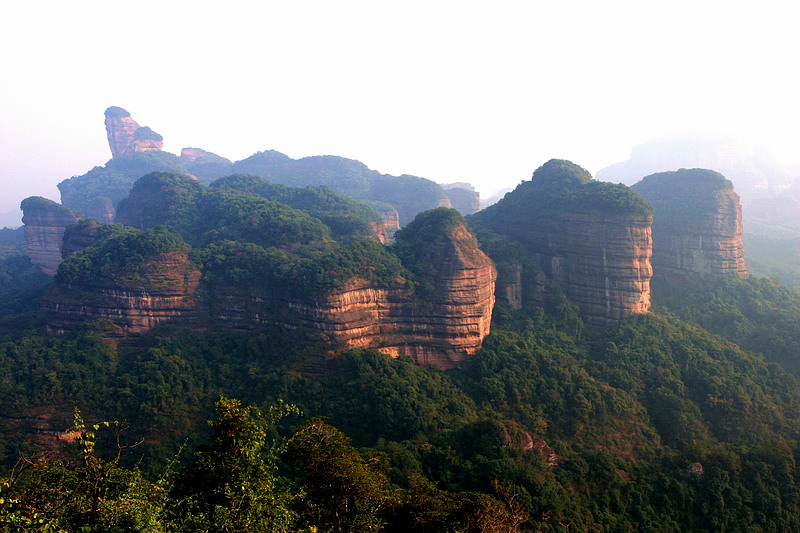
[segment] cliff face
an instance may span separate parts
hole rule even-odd
[[[650,280],[653,274],[650,259],[652,252],[651,216],[613,216],[594,209],[580,212],[565,213],[531,229],[529,234],[519,236],[539,251],[542,269],[564,292],[567,297],[577,304],[585,321],[590,324],[601,325],[624,318],[632,314],[647,313],[650,307]]]
[[[653,266],[656,278],[674,282],[679,282],[694,279],[716,279],[731,273],[744,277],[748,276],[744,258],[742,235],[742,212],[738,195],[734,192],[732,184],[721,175],[713,171],[700,169],[682,170],[655,174],[646,177],[633,187],[654,206],[653,236]]]
[[[50,276],[54,275],[62,259],[62,240],[65,229],[68,225],[78,220],[79,216],[75,212],[52,201],[41,197],[31,197],[22,201],[21,206],[23,213],[24,233],[27,253],[32,263],[39,266],[44,273]]]
[[[203,305],[197,294],[201,274],[198,268],[190,263],[187,252],[169,252],[153,256],[137,273],[136,282],[114,285],[89,281],[66,284],[59,282],[43,301],[43,310],[47,315],[48,328],[54,332],[63,332],[80,328],[87,321],[102,319],[111,321],[119,334],[138,333],[145,332],[161,322],[168,320],[194,318],[201,315]]]
[[[430,282],[431,291],[422,296],[401,277],[387,283],[371,283],[360,277],[354,277],[324,298],[301,298],[277,289],[216,284],[204,288],[207,298],[199,298],[200,271],[190,263],[186,253],[170,252],[149,259],[143,268],[127,276],[129,282],[117,283],[82,281],[58,284],[45,299],[44,309],[50,329],[59,332],[77,328],[88,320],[109,319],[121,334],[144,332],[163,321],[192,318],[214,318],[234,328],[250,329],[267,323],[291,328],[306,327],[322,331],[342,348],[376,348],[393,356],[408,354],[421,364],[434,364],[442,368],[451,368],[478,352],[485,337],[489,332],[494,299],[495,270],[490,260],[478,249],[476,241],[464,226],[452,228],[438,257],[440,261]],[[76,239],[91,230],[74,232]]]
[[[625,186],[592,181],[590,173],[567,161],[551,160],[535,172],[531,181],[523,183],[496,204],[475,215],[476,222],[521,244],[527,252],[533,253],[546,276],[562,289],[567,298],[577,304],[584,320],[591,325],[603,325],[630,315],[648,312],[650,307],[650,281],[653,271],[650,262],[652,251],[651,208],[642,198]],[[521,306],[521,295],[531,293],[530,301],[543,296],[541,280],[534,277],[530,283],[538,287],[524,288],[520,273],[509,267],[503,274],[500,297],[515,307]]]
[[[163,138],[148,127],[141,127],[131,116],[127,111],[119,107],[111,106],[105,112],[105,125],[109,144],[113,159],[139,152],[158,151],[163,148]]]
[[[310,327],[323,331],[344,348],[375,348],[394,357],[404,354],[411,356],[418,364],[433,364],[444,369],[454,367],[479,351],[483,340],[489,332],[494,301],[495,270],[490,260],[478,248],[474,238],[462,225],[453,230],[452,239],[433,282],[433,293],[420,300],[401,278],[387,285],[375,285],[359,278],[354,278],[326,298],[314,300],[285,298],[266,291],[254,291],[228,287],[213,291],[211,315],[235,327],[248,328],[258,324],[278,324]],[[277,302],[289,309],[291,313],[282,312]]]

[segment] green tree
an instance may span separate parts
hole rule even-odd
[[[210,443],[199,448],[192,461],[179,475],[172,493],[177,502],[175,521],[181,528],[192,531],[263,531],[278,532],[291,530],[295,517],[289,507],[291,498],[286,486],[276,471],[276,460],[283,446],[282,439],[269,440],[270,431],[277,421],[288,414],[298,412],[294,406],[281,403],[268,409],[266,413],[254,407],[242,407],[239,400],[221,397],[216,406],[219,417],[210,423],[213,432]]]

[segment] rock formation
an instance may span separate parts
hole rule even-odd
[[[147,127],[140,126],[125,109],[116,106],[112,106],[105,110],[105,125],[109,144],[113,159],[139,152],[160,151],[163,146],[163,137]]]
[[[136,270],[114,280],[82,279],[81,274],[60,280],[45,300],[44,308],[50,329],[57,332],[78,328],[86,321],[105,319],[113,323],[121,334],[141,333],[164,321],[180,319],[215,319],[233,328],[248,329],[267,324],[279,325],[290,328],[305,327],[320,330],[341,348],[376,348],[393,356],[408,354],[421,364],[434,364],[442,368],[451,368],[478,352],[489,330],[494,302],[495,271],[492,262],[479,250],[476,240],[461,223],[437,231],[435,267],[421,283],[425,287],[414,287],[401,277],[381,284],[356,276],[324,297],[310,298],[287,292],[278,287],[200,283],[200,270],[189,262],[187,254],[180,252],[162,253],[149,258]],[[70,240],[91,232],[91,228],[74,227]],[[417,266],[432,258],[419,256]]]
[[[495,269],[488,257],[479,250],[475,240],[462,224],[451,229],[446,244],[441,251],[439,267],[431,282],[432,292],[421,297],[401,279],[385,284],[376,285],[355,277],[324,299],[283,298],[274,292],[228,287],[222,290],[215,290],[211,312],[212,316],[236,327],[249,328],[256,324],[278,323],[299,325],[321,330],[345,348],[376,348],[395,357],[401,354],[409,355],[420,364],[434,364],[442,368],[452,368],[479,351],[483,340],[489,332],[494,300]],[[280,299],[293,312],[288,315],[271,311],[269,303]]]
[[[677,171],[658,173],[646,177],[632,187],[652,204],[654,209],[652,262],[656,278],[674,282],[681,282],[693,279],[715,279],[732,273],[744,277],[748,275],[745,263],[742,238],[742,212],[739,197],[734,191],[732,183],[716,172],[703,169],[682,169]]]
[[[446,184],[442,186],[447,196],[451,203],[453,208],[463,215],[467,215],[472,214],[480,210],[480,197],[478,193],[471,184],[458,182],[456,183]]]
[[[63,235],[66,227],[80,218],[77,213],[57,203],[42,197],[29,197],[22,201],[20,206],[23,212],[24,233],[27,253],[32,263],[39,266],[44,273],[50,276],[54,276],[62,259],[61,247]]]
[[[475,215],[473,220],[519,243],[538,258],[541,268],[550,280],[562,289],[567,298],[578,305],[582,317],[588,324],[601,325],[635,314],[648,312],[650,305],[650,290],[652,241],[651,232],[652,215],[650,205],[628,187],[593,181],[587,171],[567,161],[552,160],[536,170],[531,181],[524,182],[494,205]],[[505,291],[514,286],[504,279]],[[506,298],[513,303],[515,296],[510,293]]]
[[[152,256],[136,273],[135,283],[123,283],[116,285],[90,279],[76,282],[64,283],[59,282],[43,300],[43,310],[46,314],[49,331],[60,333],[80,328],[88,321],[99,320],[108,320],[116,327],[111,330],[123,334],[145,332],[161,322],[168,320],[193,318],[202,314],[202,302],[197,292],[201,274],[197,267],[190,262],[186,252],[168,252]]]

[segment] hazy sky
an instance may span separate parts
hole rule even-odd
[[[27,195],[40,195],[59,200],[56,183],[110,159],[103,123],[103,110],[112,104],[126,108],[138,122],[165,136],[165,150],[178,153],[183,146],[200,147],[237,161],[259,150],[275,149],[294,157],[329,153],[357,159],[383,173],[419,175],[439,182],[470,181],[485,195],[528,178],[534,169],[551,157],[567,158],[593,171],[627,158],[632,146],[659,137],[685,132],[739,134],[768,141],[779,158],[799,160],[800,81],[796,71],[800,37],[791,2],[685,1],[576,2],[316,1],[208,2],[30,1],[0,0],[0,185],[0,212],[11,210]]]

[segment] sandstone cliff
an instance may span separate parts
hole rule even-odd
[[[461,222],[451,226],[434,228],[435,239],[423,232],[420,239],[435,246],[420,249],[414,246],[405,249],[422,275],[417,277],[416,285],[399,276],[383,282],[371,281],[357,274],[324,296],[303,295],[278,285],[220,282],[210,275],[207,282],[200,282],[200,270],[190,262],[185,252],[161,252],[132,267],[124,257],[120,258],[120,273],[113,276],[85,274],[82,265],[93,260],[76,256],[59,275],[56,286],[46,298],[44,308],[50,329],[59,332],[78,328],[86,321],[106,319],[117,327],[120,334],[141,333],[164,321],[187,319],[215,319],[230,327],[246,329],[268,324],[291,328],[304,327],[322,331],[340,348],[375,348],[394,356],[408,354],[421,364],[434,364],[442,368],[451,368],[478,352],[489,330],[494,302],[495,271],[492,262],[478,248],[476,241]],[[97,257],[106,257],[115,249],[137,249],[133,244],[115,248],[110,243],[107,250],[87,249]],[[143,242],[151,242],[159,230],[141,233]],[[75,237],[91,233],[92,229],[76,227]],[[98,266],[97,273],[116,272],[115,268]],[[137,230],[126,230],[127,234],[138,235]]]
[[[29,197],[22,201],[21,206],[23,214],[24,233],[27,253],[32,263],[39,266],[44,273],[50,276],[54,275],[62,258],[62,238],[66,227],[80,218],[77,213],[50,200],[40,197]]]
[[[650,205],[628,187],[592,181],[590,173],[568,161],[552,160],[536,170],[531,181],[523,183],[497,203],[474,216],[475,222],[514,240],[536,256],[542,270],[550,280],[560,287],[568,299],[578,305],[582,317],[588,324],[601,325],[635,314],[648,312],[650,307],[650,292],[652,241],[651,226],[652,218]],[[504,297],[515,306],[514,271],[502,275],[504,290],[511,291]]]
[[[63,332],[78,329],[87,322],[95,320],[108,320],[117,328],[110,329],[121,335],[145,332],[161,322],[170,320],[194,318],[202,314],[202,302],[197,292],[201,274],[197,267],[190,262],[186,252],[167,252],[154,255],[133,274],[132,279],[122,280],[112,283],[107,280],[88,279],[65,282],[60,280],[43,301],[43,310],[46,314],[48,327],[52,332]]]
[[[732,183],[715,171],[700,169],[682,169],[677,171],[652,174],[632,187],[654,206],[652,261],[656,279],[678,282],[694,279],[715,279],[732,273],[744,277],[748,275],[744,257],[742,235],[742,212],[739,197],[734,191]]]
[[[113,159],[139,152],[160,151],[163,146],[163,137],[153,131],[148,127],[141,127],[131,116],[127,111],[119,107],[113,106],[105,110],[105,125],[109,144]]]

